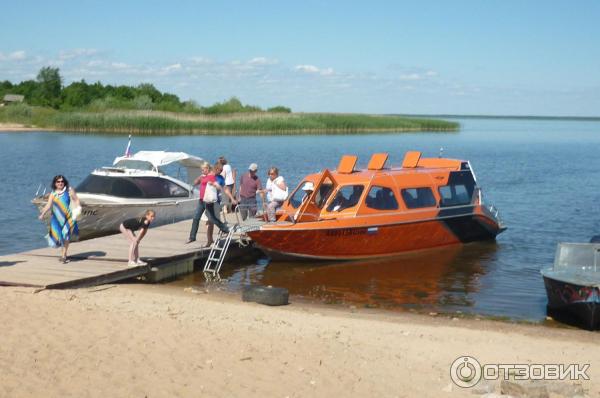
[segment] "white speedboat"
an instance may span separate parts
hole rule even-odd
[[[131,156],[116,157],[112,166],[94,170],[75,188],[81,203],[82,211],[78,219],[79,233],[80,240],[111,234],[119,232],[119,224],[126,219],[142,216],[148,208],[156,211],[156,218],[153,227],[192,218],[199,199],[197,190],[192,185],[195,178],[200,175],[203,159],[181,152],[149,151],[140,151]],[[48,193],[33,198],[32,202],[41,209],[47,201]]]

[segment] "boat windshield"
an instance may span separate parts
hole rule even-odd
[[[102,176],[91,174],[82,182],[77,186],[76,191],[82,193],[100,194],[120,197],[125,198],[158,198],[185,197],[189,197],[189,191],[177,184],[164,178],[156,177],[121,177]]]
[[[334,186],[332,181],[327,177],[321,184],[318,189],[315,199],[315,203],[317,207],[322,208],[331,194]]]
[[[301,189],[306,183],[306,181],[302,181],[289,200],[289,204],[295,209],[299,207],[302,203],[306,195],[306,192]]]
[[[347,185],[339,188],[334,198],[329,205],[326,210],[329,212],[338,212],[355,206],[358,204],[364,190],[364,185]]]

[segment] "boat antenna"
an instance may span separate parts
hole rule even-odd
[[[124,155],[124,157],[131,157],[132,153],[131,152],[131,134],[129,134],[128,142]]]
[[[442,158],[444,149],[443,147],[440,147],[439,154],[439,156],[437,157]]]

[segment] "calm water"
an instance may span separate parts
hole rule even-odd
[[[434,311],[457,311],[510,317],[516,319],[541,320],[545,315],[545,294],[539,269],[552,263],[556,243],[560,241],[586,241],[600,231],[600,121],[498,119],[470,119],[458,119],[463,129],[458,133],[432,133],[350,136],[248,137],[134,137],[133,149],[186,151],[212,161],[223,154],[242,172],[252,161],[259,164],[261,178],[269,165],[276,165],[291,185],[295,185],[304,175],[326,167],[334,168],[342,154],[358,154],[360,165],[365,165],[373,152],[389,152],[392,163],[399,164],[406,150],[420,150],[427,156],[437,156],[442,146],[445,156],[470,160],[487,202],[497,205],[508,228],[494,243],[479,243],[409,255],[392,260],[334,264],[295,264],[273,263],[267,265],[247,264],[222,272],[229,280],[226,288],[235,290],[248,281],[287,287],[292,294],[319,301],[374,306],[392,309],[415,308]],[[49,184],[52,175],[64,173],[75,186],[94,168],[108,164],[125,150],[126,137],[81,135],[61,133],[2,133],[0,137],[0,155],[5,164],[2,174],[5,185],[0,212],[0,255],[43,246],[44,225],[36,219],[37,212],[29,202],[40,183]],[[201,284],[202,277],[194,275],[175,284]]]

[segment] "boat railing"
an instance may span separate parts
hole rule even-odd
[[[235,208],[233,212],[235,216],[237,226],[240,232],[244,233],[259,229],[261,225],[265,224],[264,217],[264,213],[260,213],[257,211],[255,215],[252,215],[252,210],[258,206],[243,204],[238,204]],[[246,213],[246,218],[242,217],[242,212]],[[225,207],[224,205],[222,211],[224,211]]]
[[[41,183],[40,183],[34,195],[34,199],[41,198],[42,198],[45,196],[47,189],[47,187]],[[43,186],[43,191],[42,189]],[[41,191],[41,195],[40,193]]]
[[[554,270],[560,270],[575,269],[585,271],[591,271],[596,272],[600,271],[600,244],[596,243],[558,243],[555,257]]]

